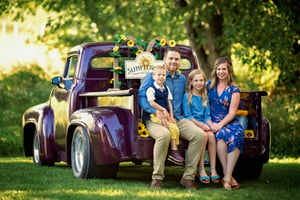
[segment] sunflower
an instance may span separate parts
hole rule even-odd
[[[160,40],[160,46],[165,46],[166,44],[166,38],[165,40],[164,38]]]
[[[119,48],[119,46],[115,46],[113,49],[114,54],[115,53],[118,52]]]
[[[133,47],[135,43],[134,40],[128,40],[127,44],[129,47]]]
[[[254,131],[252,130],[245,130],[244,135],[245,138],[253,138],[254,136]]]
[[[120,35],[122,41],[125,41],[126,40],[126,36],[124,35]]]
[[[169,44],[167,44],[171,47],[175,47],[176,45],[176,44],[175,40],[169,40]]]
[[[136,53],[136,56],[143,52],[142,50],[138,50]]]
[[[144,122],[139,121],[138,126],[138,135],[141,137],[146,137],[144,138],[149,137],[149,133],[147,129],[143,123]]]
[[[114,78],[111,78],[109,82],[111,84],[113,84],[114,80]]]

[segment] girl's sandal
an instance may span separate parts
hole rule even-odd
[[[210,176],[211,182],[215,183],[219,183],[220,181],[220,177],[218,174],[213,176],[212,175]],[[214,168],[210,168],[210,171],[215,170],[217,169]]]
[[[205,168],[198,168],[198,174],[200,182],[204,183],[205,184],[211,183],[210,182],[210,177],[206,175],[202,176],[201,176],[200,172],[201,170],[205,170]]]

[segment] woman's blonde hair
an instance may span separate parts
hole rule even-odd
[[[211,77],[211,81],[210,88],[214,88],[217,84],[218,82],[218,78],[216,74],[216,69],[217,71],[218,66],[224,63],[228,64],[227,65],[228,71],[229,72],[228,74],[227,85],[231,85],[233,82],[233,76],[234,76],[232,64],[229,58],[225,57],[219,57],[215,62],[214,67],[212,71]]]
[[[192,86],[191,82],[197,74],[198,75],[202,75],[204,79],[204,82],[205,84],[207,80],[207,79],[204,72],[202,70],[197,69],[193,70],[189,73],[187,81],[187,86],[186,91],[188,94],[188,103],[191,104],[192,102],[192,98],[193,84]],[[206,86],[204,83],[204,85],[202,89],[200,90],[200,94],[203,100],[203,101],[202,105],[205,106],[207,105],[207,91]]]

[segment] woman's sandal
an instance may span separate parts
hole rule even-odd
[[[220,177],[221,176],[217,175],[212,176],[211,174],[210,178],[211,182],[215,183],[219,183],[220,181]],[[212,170],[215,170],[215,168],[210,168],[210,172]]]
[[[240,188],[240,186],[234,178],[232,176],[232,179],[230,183],[231,189],[235,190]],[[225,183],[224,178],[223,180],[222,178],[221,182],[223,185],[224,187]],[[234,182],[234,184],[231,183]],[[228,181],[227,183],[229,183]],[[225,190],[225,187],[224,188]]]
[[[240,188],[240,186],[234,178],[232,177],[231,185],[232,189],[234,189],[235,190]],[[233,184],[233,182],[234,182],[234,183]]]
[[[205,176],[201,176],[200,173],[201,170],[205,170],[205,168],[199,168],[198,170],[198,174],[200,182],[204,183],[205,184],[211,183],[210,182],[210,177],[206,175]]]
[[[229,183],[231,182],[225,181],[223,178],[222,181],[221,181],[223,185],[223,188],[226,190],[231,190],[232,188],[231,184]]]

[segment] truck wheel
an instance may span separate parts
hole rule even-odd
[[[91,152],[89,139],[88,134],[85,128],[79,126],[75,129],[74,133],[71,146],[71,157],[72,169],[75,176],[75,177],[86,178],[90,178],[95,177],[96,173],[95,174],[96,165],[93,159],[92,153]]]
[[[54,164],[55,163],[50,161],[46,162],[47,161],[42,161],[40,155],[40,147],[39,136],[37,132],[37,131],[34,132],[33,141],[33,162],[38,165],[42,165],[53,166]]]
[[[86,129],[81,126],[79,126],[75,129],[74,133],[71,146],[71,159],[72,169],[75,176],[75,177],[86,178],[115,178],[117,174],[119,166],[119,164],[105,165],[100,165],[100,166],[95,163],[91,149],[88,134]]]
[[[36,164],[41,165],[40,154],[39,139],[37,132],[35,131],[33,138],[33,162]]]

